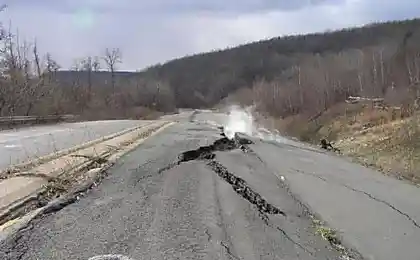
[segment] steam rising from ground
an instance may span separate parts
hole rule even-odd
[[[235,133],[241,133],[250,136],[260,138],[264,140],[280,142],[283,143],[296,144],[296,142],[280,135],[275,129],[274,132],[267,129],[259,126],[255,119],[253,115],[255,111],[253,106],[245,108],[242,108],[238,106],[232,106],[228,108],[229,114],[224,123],[224,134],[230,139],[234,138]]]
[[[242,133],[247,135],[252,136],[255,131],[254,120],[252,113],[252,109],[251,107],[244,109],[239,108],[241,107],[236,106],[232,106],[229,110],[229,115],[224,125],[224,132],[226,136],[230,139],[234,138],[235,133]]]

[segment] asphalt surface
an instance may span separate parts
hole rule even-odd
[[[42,126],[37,126],[12,130],[0,131],[0,170],[6,168],[11,165],[49,154],[53,152],[68,148],[112,134],[147,122],[149,121],[119,120],[113,121],[100,121],[76,123],[66,123],[54,125]]]
[[[11,260],[88,259],[94,256],[108,254],[121,254],[135,260],[148,259],[285,259],[338,259],[341,253],[333,249],[330,244],[315,233],[315,229],[307,211],[289,192],[279,177],[255,152],[237,149],[214,152],[215,158],[206,160],[194,159],[194,152],[179,157],[184,152],[208,145],[221,138],[217,129],[204,124],[197,124],[186,121],[175,125],[146,140],[139,148],[122,158],[100,185],[76,202],[59,211],[36,219],[24,230],[0,244],[0,259]],[[259,148],[273,145],[260,142],[253,147]],[[174,164],[180,157],[186,160],[180,164]]]
[[[289,187],[297,197],[318,214],[333,228],[342,234],[343,242],[357,249],[367,260],[393,260],[397,259],[412,260],[420,260],[420,251],[418,247],[420,239],[420,189],[416,186],[353,163],[346,159],[330,155],[324,152],[307,149],[293,145],[271,142],[271,146],[264,143],[250,145],[256,154],[260,156],[268,168],[280,175],[284,176]]]

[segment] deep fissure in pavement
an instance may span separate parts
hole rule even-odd
[[[270,214],[280,214],[286,216],[284,212],[273,205],[269,203],[259,194],[250,188],[244,179],[236,176],[228,171],[227,168],[218,162],[213,160],[206,164],[211,167],[213,171],[217,173],[219,177],[220,177],[230,184],[231,184],[234,190],[240,195],[251,203],[257,207],[260,212]]]
[[[226,137],[216,140],[213,144],[206,146],[202,146],[197,149],[188,151],[182,153],[178,158],[179,159],[178,164],[189,161],[194,160],[201,160],[208,159],[210,160],[215,158],[214,151],[225,151],[237,149],[240,149],[244,151],[251,151],[246,145],[251,144],[253,142],[245,138],[241,138],[237,134],[234,139],[230,139]]]
[[[227,168],[220,163],[214,160],[216,156],[214,152],[217,151],[228,151],[236,149],[240,149],[245,152],[250,152],[252,151],[247,145],[254,143],[248,139],[240,137],[236,134],[234,138],[230,139],[226,137],[216,140],[213,144],[206,146],[202,146],[197,149],[184,152],[179,156],[177,164],[194,160],[211,160],[207,164],[217,175],[231,185],[235,192],[252,204],[256,206],[259,212],[265,214],[278,214],[286,216],[285,212],[284,212],[268,202],[258,193],[251,188],[249,186],[245,180],[228,171]]]

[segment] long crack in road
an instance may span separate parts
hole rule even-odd
[[[212,160],[206,164],[220,177],[233,186],[233,189],[245,199],[256,206],[261,213],[274,214],[280,214],[286,217],[286,214],[281,210],[267,202],[262,196],[250,188],[246,182],[246,181],[241,178],[236,176],[228,171],[227,168],[215,160],[216,155],[213,153],[216,151],[227,151],[236,149],[240,149],[245,152],[253,151],[246,145],[254,143],[248,139],[240,137],[237,134],[233,140],[224,137],[215,141],[214,143],[208,146],[202,146],[197,149],[184,152],[179,156],[180,159],[177,164],[179,165],[180,163],[198,159],[207,159]]]
[[[75,259],[86,260],[92,257],[102,256],[94,259],[112,259],[119,255],[135,260],[148,259],[272,259],[340,259],[342,253],[318,236],[307,211],[295,200],[255,154],[250,147],[253,142],[249,139],[237,136],[232,140],[225,137],[220,138],[220,133],[212,127],[187,122],[178,124],[145,141],[142,146],[125,157],[113,167],[100,185],[94,188],[84,197],[58,211],[49,212],[36,219],[14,236],[0,243],[0,259],[11,260],[56,260]]]

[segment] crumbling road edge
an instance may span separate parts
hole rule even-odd
[[[81,168],[86,170],[85,174],[88,178],[80,185],[71,189],[66,193],[61,195],[61,196],[46,203],[41,203],[40,207],[32,210],[28,213],[27,212],[21,216],[11,219],[0,227],[0,242],[1,242],[14,235],[27,226],[33,220],[45,214],[51,213],[60,210],[64,207],[77,201],[89,191],[93,187],[97,186],[100,181],[107,175],[107,170],[113,166],[118,160],[120,158],[133,150],[147,139],[161,132],[167,128],[175,124],[175,122],[166,122],[156,129],[155,129],[145,136],[143,136],[138,139],[126,144],[123,149],[118,150],[116,153],[112,154],[107,158],[107,162],[100,165],[94,168]],[[39,199],[39,197],[35,197],[34,199]]]

